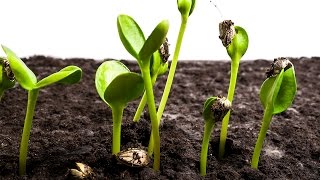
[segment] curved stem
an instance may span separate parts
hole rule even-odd
[[[147,102],[147,98],[146,93],[145,91],[141,99],[138,107],[134,116],[133,122],[134,120],[134,122],[138,122],[140,119],[142,113]],[[156,74],[151,78],[152,82],[152,85],[154,85],[156,81],[158,74]]]
[[[112,109],[113,126],[112,143],[112,153],[113,155],[118,153],[120,152],[121,140],[121,126],[123,113],[124,107],[120,106],[113,106]]]
[[[208,149],[210,138],[212,132],[213,126],[214,128],[214,123],[210,122],[209,123],[205,123],[204,135],[202,143],[201,153],[200,160],[200,174],[201,176],[205,176],[206,175],[207,157]]]
[[[182,21],[181,22],[180,28],[177,40],[173,58],[171,63],[169,72],[168,76],[164,90],[158,109],[157,114],[158,123],[160,126],[161,119],[167,102],[171,88],[173,81],[177,64],[181,46],[185,30],[186,30],[187,24],[188,16],[186,17],[181,17]],[[151,135],[148,148],[148,152],[149,156],[151,156],[153,152],[153,139],[152,134],[154,133],[151,133]]]
[[[253,169],[257,169],[258,167],[259,158],[260,156],[263,145],[264,140],[266,136],[267,131],[269,127],[272,117],[273,114],[271,113],[273,112],[272,108],[266,107],[263,118],[262,123],[262,124],[258,137],[254,150],[253,156],[252,157],[251,166]]]
[[[35,108],[39,90],[37,89],[33,89],[35,90],[30,90],[28,93],[28,98],[27,109],[24,124],[23,132],[20,146],[19,165],[19,175],[25,175],[26,173],[26,160],[28,151],[28,147],[30,135],[30,133],[32,126],[32,122],[34,115]]]
[[[237,76],[239,66],[240,58],[231,61],[231,74],[228,92],[228,96],[227,99],[232,103],[236,86]],[[221,132],[220,134],[219,153],[219,158],[222,159],[225,153],[225,145],[227,137],[227,131],[229,122],[230,114],[230,110],[225,116],[222,122]]]
[[[148,107],[149,112],[152,126],[152,134],[154,141],[154,160],[153,169],[155,170],[159,170],[160,168],[160,143],[159,126],[157,118],[155,103],[154,98],[152,81],[150,75],[150,73],[149,64],[142,68],[142,74],[144,81],[146,91]]]

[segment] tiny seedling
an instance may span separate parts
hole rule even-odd
[[[264,109],[264,115],[262,120],[262,124],[254,150],[251,163],[251,167],[254,169],[258,168],[259,159],[264,140],[266,136],[267,131],[271,122],[273,115],[280,113],[286,110],[292,103],[294,99],[296,93],[297,87],[294,68],[293,64],[286,58],[282,58],[275,59],[271,66],[270,70],[265,74],[267,74],[267,78],[263,83],[260,90],[260,100]]]
[[[204,102],[203,116],[205,123],[204,130],[204,134],[203,138],[202,145],[200,160],[200,175],[205,177],[206,173],[207,155],[210,138],[215,122],[217,122],[222,121],[222,120],[227,113],[231,108],[231,103],[227,98],[223,97],[210,97]]]
[[[14,87],[15,83],[14,75],[11,70],[9,63],[5,58],[1,58],[0,56],[0,102],[1,100],[5,90],[9,89],[13,87]]]
[[[111,107],[112,111],[113,127],[112,150],[112,154],[115,155],[120,152],[121,138],[121,126],[123,111],[129,102],[139,97],[143,93],[144,87],[143,79],[139,74],[131,72],[124,64],[119,61],[111,60],[113,61],[107,61],[101,64],[97,70],[95,78],[95,83],[96,89],[101,99],[107,104]]]
[[[193,13],[194,7],[195,9],[196,0],[177,0],[177,3],[178,9],[181,15],[181,21],[180,28],[174,52],[173,58],[171,63],[169,72],[161,100],[158,107],[157,116],[158,123],[160,126],[162,116],[169,96],[173,82],[176,68],[177,66],[180,50],[182,43],[184,33],[186,29],[189,16]],[[151,134],[148,150],[150,156],[153,153],[154,139]]]
[[[231,73],[227,99],[232,103],[236,86],[237,76],[240,61],[242,57],[246,52],[248,47],[249,41],[247,33],[242,27],[238,26],[234,26],[234,23],[230,20],[225,20],[219,24],[219,30],[220,34],[219,38],[220,38],[224,47],[226,48],[227,52],[231,59]],[[222,124],[220,136],[219,151],[219,158],[223,158],[225,151],[225,145],[227,137],[227,131],[230,115],[229,111],[224,118]]]
[[[157,118],[153,89],[153,82],[151,76],[152,71],[150,70],[152,66],[151,61],[152,57],[156,51],[158,51],[161,45],[165,42],[167,33],[169,28],[169,22],[166,20],[161,21],[154,29],[148,38],[145,40],[143,33],[141,29],[135,21],[130,16],[124,15],[119,15],[117,21],[118,30],[120,38],[123,44],[126,49],[137,61],[141,71],[144,83],[147,99],[148,108],[150,116],[152,127],[152,133],[153,139],[155,143],[154,150],[155,151],[153,168],[156,170],[160,170],[160,143],[159,124]],[[159,67],[154,66],[157,72]],[[158,63],[161,65],[164,63]],[[152,63],[155,64],[155,62]]]
[[[35,75],[17,55],[12,51],[8,47],[2,46],[3,49],[6,55],[12,71],[16,80],[21,86],[23,88],[28,91],[28,99],[27,108],[22,136],[20,147],[19,164],[19,175],[26,175],[26,160],[27,156],[29,139],[31,130],[35,107],[39,91],[42,88],[51,85],[55,83],[68,84],[73,84],[79,82],[81,78],[82,74],[82,70],[78,67],[74,66],[70,66],[66,67],[55,73],[50,75],[42,80],[38,81]]]

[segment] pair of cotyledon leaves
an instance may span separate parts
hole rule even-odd
[[[37,81],[37,79],[35,75],[26,65],[13,51],[8,48],[4,46],[2,46],[2,48],[7,56],[7,59],[10,65],[11,71],[13,72],[15,80],[21,85],[21,87],[29,91],[30,90],[39,89],[43,87],[51,85],[55,83],[68,84],[73,84],[79,82],[82,76],[82,71],[79,67],[75,66],[68,66],[55,73],[48,76],[39,81]]]
[[[117,21],[118,33],[123,44],[126,49],[138,62],[140,68],[150,68],[151,74],[155,73],[160,74],[165,72],[167,68],[167,65],[162,63],[160,57],[158,50],[159,48],[165,40],[169,28],[169,24],[167,20],[161,21],[155,28],[149,37],[145,39],[143,32],[137,23],[130,16],[124,15],[118,15]],[[118,61],[106,61],[100,65],[96,73],[95,83],[98,94],[102,100],[112,107],[118,106],[123,107],[129,102],[141,96],[144,90],[144,85],[143,78],[138,74],[130,71],[125,65]]]

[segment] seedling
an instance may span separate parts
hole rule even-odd
[[[236,86],[237,76],[240,61],[243,55],[245,54],[248,47],[248,43],[249,41],[247,33],[242,27],[238,26],[234,26],[234,23],[230,20],[225,20],[219,24],[219,30],[220,34],[219,38],[221,39],[222,43],[226,48],[227,52],[231,59],[231,73],[227,99],[232,103]],[[220,136],[219,151],[219,158],[223,158],[225,151],[225,146],[227,135],[227,131],[230,115],[229,111],[224,118],[222,124]]]
[[[137,61],[141,71],[144,83],[147,99],[148,106],[152,127],[152,134],[154,138],[155,144],[154,149],[155,149],[153,169],[159,170],[160,166],[160,145],[159,124],[157,118],[153,89],[153,81],[151,77],[152,70],[151,58],[154,54],[160,47],[165,41],[166,37],[169,27],[169,22],[166,20],[161,21],[155,28],[152,32],[150,36],[145,40],[144,36],[142,31],[136,22],[130,16],[124,15],[119,15],[117,21],[119,35],[122,42],[124,46],[127,50]],[[152,64],[155,64],[154,60]],[[158,69],[155,71],[158,72]]]
[[[183,38],[185,30],[186,30],[188,19],[189,17],[192,13],[195,7],[196,1],[197,0],[177,0],[178,9],[181,15],[181,21],[180,28],[173,57],[170,67],[170,68],[166,83],[160,103],[158,109],[157,114],[158,124],[160,125],[161,120],[168,98],[171,90],[171,86],[172,86],[176,68],[177,67],[178,59]],[[151,135],[148,150],[150,156],[153,152],[153,148],[154,144],[152,134]]]
[[[95,83],[96,89],[101,99],[107,104],[111,107],[112,111],[113,127],[112,150],[112,154],[115,155],[120,152],[121,138],[121,125],[123,113],[124,108],[127,106],[127,103],[139,97],[143,93],[144,87],[143,79],[139,74],[131,72],[126,66],[119,61],[107,61],[101,64],[97,70],[95,79]]]
[[[286,110],[292,103],[294,99],[296,93],[297,87],[294,68],[293,64],[286,58],[282,58],[275,59],[271,66],[270,70],[267,73],[267,79],[263,83],[260,90],[260,100],[264,109],[264,114],[260,131],[254,150],[251,163],[251,167],[254,169],[258,168],[259,159],[264,140],[266,136],[267,131],[271,122],[273,115],[280,113]]]
[[[34,112],[39,90],[44,87],[51,85],[55,83],[68,84],[72,84],[76,83],[80,81],[82,75],[82,71],[79,67],[73,66],[69,66],[62,69],[60,71],[50,75],[42,80],[38,81],[35,75],[15,53],[8,48],[2,45],[2,47],[7,56],[8,61],[10,65],[12,71],[16,80],[21,86],[23,88],[28,91],[28,102],[23,131],[20,147],[19,164],[19,175],[26,175],[26,161],[30,134]]]
[[[227,99],[224,97],[209,97],[204,104],[203,115],[203,116],[205,123],[204,134],[202,144],[201,154],[200,161],[200,172],[201,176],[205,176],[206,174],[207,155],[210,138],[215,122],[217,122],[222,121],[222,120],[227,113],[231,108],[231,102]]]
[[[12,72],[8,61],[4,58],[1,58],[0,56],[0,102],[5,90],[12,88],[15,84],[14,74]]]

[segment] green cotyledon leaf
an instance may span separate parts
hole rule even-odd
[[[159,49],[160,47],[164,42],[166,38],[167,33],[169,29],[169,24],[168,20],[163,20],[158,24],[147,39],[140,51],[139,54],[139,60],[143,62],[138,62],[141,64],[149,64],[150,66],[150,59],[153,53]],[[144,61],[148,61],[149,62],[144,62]]]
[[[76,83],[80,81],[82,76],[82,71],[79,67],[75,66],[68,66],[55,73],[48,76],[49,77],[44,78],[37,83],[35,87],[36,88],[40,88],[45,87],[51,85],[55,83],[66,84],[72,84]]]
[[[144,89],[144,83],[142,78],[139,74],[128,71],[130,70],[126,66],[119,61],[106,61],[100,65],[96,73],[95,83],[97,91],[101,99],[107,103],[110,107],[117,106],[125,106],[129,102],[139,97],[143,93]]]
[[[127,15],[119,15],[117,19],[117,26],[119,35],[123,45],[130,54],[137,59],[138,59],[138,54],[145,42],[145,38],[143,33],[141,29],[134,19],[131,17]]]
[[[7,56],[7,60],[9,61],[10,67],[13,73],[16,80],[22,87],[23,88],[27,90],[32,90],[37,82],[37,79],[35,75],[26,65],[12,50],[3,45],[2,44],[2,48]]]
[[[276,77],[270,77],[264,81],[263,85],[261,86],[260,93],[260,100],[264,108],[271,102],[273,106],[273,114],[277,114],[282,112],[286,110],[292,103],[296,94],[297,86],[295,75],[294,67],[293,66],[288,69],[284,71],[283,69]],[[271,95],[269,94],[274,92],[272,91],[278,91]]]
[[[231,43],[227,48],[227,52],[231,59],[234,60],[240,60],[240,59],[246,52],[248,48],[249,40],[248,35],[244,28],[243,28],[239,26],[235,26],[235,35],[231,42]]]

